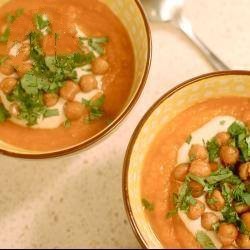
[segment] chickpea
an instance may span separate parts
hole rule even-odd
[[[86,112],[87,114],[86,108],[81,103],[77,102],[67,102],[64,107],[64,111],[67,118],[72,121],[73,120],[77,120],[81,118],[84,114]]]
[[[82,76],[79,83],[80,86],[82,91],[85,92],[89,92],[94,89],[96,89],[98,84],[97,81],[93,75],[84,75],[86,76]]]
[[[249,211],[249,206],[245,204],[241,203],[238,203],[236,201],[233,205],[235,209],[238,214],[241,214],[245,212]]]
[[[32,69],[33,65],[30,63],[25,63],[15,66],[17,73],[20,78],[22,77]]]
[[[198,160],[194,160],[191,164],[189,171],[190,173],[200,177],[208,177],[211,173],[211,171],[209,163],[203,161],[199,159]]]
[[[65,99],[71,101],[73,101],[76,95],[76,94],[80,92],[80,89],[78,85],[72,81],[67,81],[64,85],[60,90],[60,96]]]
[[[177,181],[182,181],[182,182],[184,181],[187,174],[188,174],[189,164],[185,163],[184,163],[177,165],[174,169],[174,176]]]
[[[219,166],[218,167],[218,163],[214,162],[213,163],[209,163],[211,171],[213,172],[218,170]]]
[[[20,111],[19,109],[20,109],[18,104],[16,103],[12,103],[9,108],[9,111],[12,116],[17,117],[19,115]]]
[[[242,180],[245,181],[250,177],[250,162],[246,162],[248,163],[241,164],[239,168],[239,175]]]
[[[17,84],[17,80],[14,78],[8,77],[10,78],[5,78],[1,83],[0,87],[1,89],[6,95],[11,93]]]
[[[8,76],[13,74],[14,72],[15,74],[15,70],[12,64],[12,63],[11,59],[7,59],[1,66],[0,64],[0,72],[3,74]]]
[[[207,149],[203,146],[198,144],[193,144],[195,145],[192,145],[189,151],[189,155],[190,159],[196,160],[198,159],[202,160],[207,161],[209,156],[208,153]]]
[[[43,95],[43,99],[44,103],[47,107],[51,107],[55,105],[56,105],[56,102],[57,104],[59,98],[57,94],[53,93],[46,93]]]
[[[224,223],[222,223],[219,227],[217,234],[217,235],[223,246],[232,245],[233,243],[236,239],[238,235],[238,231],[234,224]]]
[[[219,133],[215,136],[216,140],[216,142],[217,142],[219,146],[226,145],[229,143],[230,139],[231,138],[229,133],[225,132],[221,132]]]
[[[207,230],[212,231],[213,229],[213,225],[218,222],[219,222],[219,219],[217,215],[211,212],[207,212],[203,214],[202,213],[201,220],[201,225]]]
[[[105,59],[101,58],[98,58],[92,62],[92,70],[94,74],[101,75],[105,74],[108,70],[109,68],[109,64]]]
[[[195,181],[191,180],[189,183],[189,187],[191,190],[191,192],[192,196],[196,198],[201,196],[204,192],[204,187],[202,185]]]
[[[244,223],[244,224],[247,230],[250,231],[250,212],[247,212],[241,215],[242,222]]]
[[[220,158],[223,163],[227,165],[233,165],[238,161],[239,157],[239,150],[236,148],[232,146],[222,146],[220,150]]]
[[[215,211],[221,211],[225,205],[225,201],[220,191],[219,190],[215,190],[210,194],[208,194],[206,198],[207,204],[209,207],[211,209]]]
[[[244,249],[250,249],[250,239],[248,235],[240,234],[239,234],[236,240],[236,242],[239,248]]]
[[[187,215],[191,220],[195,220],[197,219],[204,213],[205,209],[205,204],[198,200],[195,201],[197,202],[193,205],[190,205],[188,210]]]

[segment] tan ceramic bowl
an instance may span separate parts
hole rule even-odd
[[[146,81],[150,67],[151,57],[151,38],[150,29],[144,12],[138,0],[100,0],[103,2],[117,15],[122,23],[123,23],[129,34],[133,45],[135,57],[135,75],[131,93],[123,109],[115,120],[103,130],[89,139],[77,145],[57,151],[49,152],[30,151],[15,147],[0,141],[0,152],[4,154],[16,157],[29,158],[44,158],[55,157],[71,153],[81,149],[85,149],[99,141],[113,130],[118,125],[134,106],[141,93]],[[0,0],[0,6],[9,1],[7,0]]]
[[[153,105],[142,119],[135,130],[127,150],[124,164],[123,177],[123,190],[125,207],[132,227],[140,243],[146,248],[164,248],[153,231],[145,215],[141,202],[141,174],[145,157],[152,142],[158,133],[163,127],[167,123],[175,117],[179,113],[198,102],[203,101],[209,98],[214,98],[228,96],[235,96],[250,97],[250,71],[228,71],[208,74],[187,81],[178,86],[167,93]]]

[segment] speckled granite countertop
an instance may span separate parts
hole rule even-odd
[[[129,139],[135,127],[142,115],[163,93],[182,81],[200,74],[209,72],[212,70],[196,50],[183,35],[170,25],[152,25],[153,45],[153,58],[151,72],[145,89],[142,96],[134,109],[123,123],[114,133],[101,143],[89,150],[67,158],[39,161],[29,161],[9,158],[1,156],[0,181],[0,248],[101,248],[105,247],[114,248],[135,248],[139,247],[128,222],[123,205],[121,185],[122,167],[123,159]],[[250,69],[250,34],[249,30],[250,18],[249,12],[250,6],[250,0],[188,0],[185,9],[186,14],[191,20],[196,31],[202,39],[233,69]]]

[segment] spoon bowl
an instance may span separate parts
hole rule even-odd
[[[167,22],[172,21],[181,10],[183,6],[184,1],[182,0],[142,0],[142,3],[150,21],[155,22]]]

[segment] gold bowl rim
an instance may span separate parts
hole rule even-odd
[[[132,109],[135,105],[139,98],[146,83],[148,76],[151,64],[152,54],[152,39],[151,32],[148,20],[143,8],[139,0],[133,0],[138,8],[143,19],[144,26],[146,30],[147,38],[147,43],[148,47],[146,65],[141,82],[140,82],[139,86],[136,90],[133,97],[122,112],[118,116],[111,124],[87,140],[86,140],[79,144],[65,149],[54,151],[47,153],[48,152],[42,153],[17,153],[8,151],[4,149],[0,149],[0,154],[1,154],[17,158],[32,159],[42,159],[53,158],[71,154],[76,152],[82,150],[86,149],[100,141],[109,134],[114,131],[117,127],[124,119]]]
[[[148,110],[144,115],[139,122],[132,135],[127,148],[123,164],[122,183],[123,200],[128,219],[133,231],[138,241],[143,248],[149,249],[152,248],[148,244],[138,226],[131,207],[130,202],[128,190],[128,175],[131,155],[132,155],[134,145],[142,129],[149,118],[156,109],[167,99],[180,90],[185,87],[196,83],[202,80],[219,76],[232,75],[250,75],[250,71],[244,70],[231,70],[227,71],[222,71],[209,73],[198,76],[190,79],[183,82],[171,89],[158,99]]]

